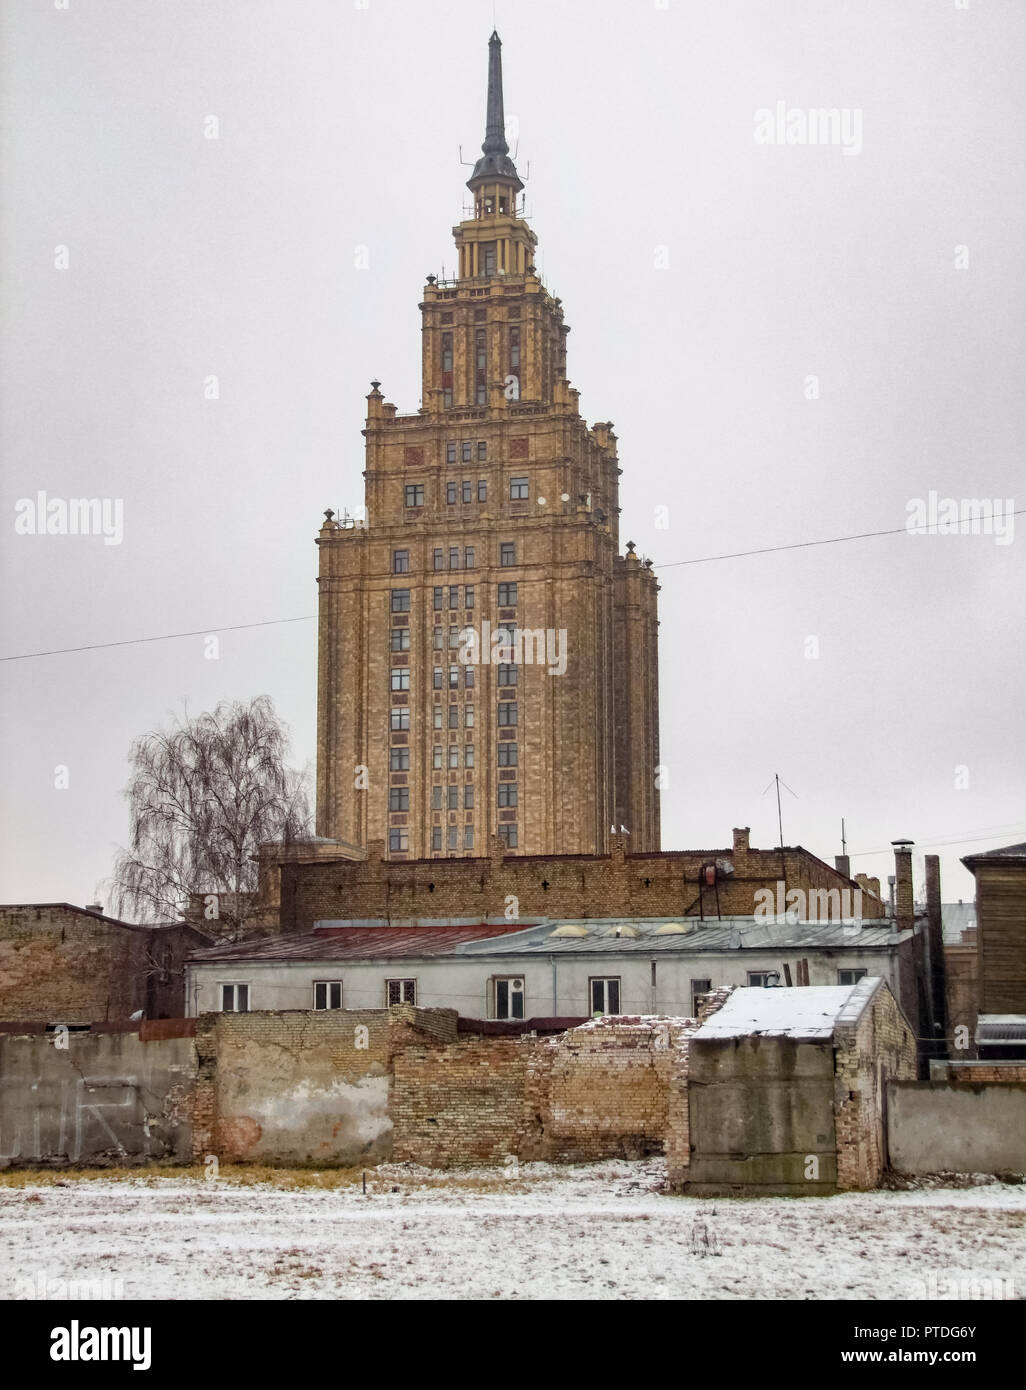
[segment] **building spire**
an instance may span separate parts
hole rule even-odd
[[[508,155],[509,147],[505,137],[505,126],[502,79],[501,40],[494,28],[489,41],[489,53],[486,132],[482,150],[485,155]]]
[[[515,185],[515,193],[524,188],[513,162],[509,157],[509,147],[506,141],[502,75],[501,40],[494,28],[489,41],[487,105],[485,138],[482,147],[482,156],[477,162],[467,186],[473,190],[480,188],[484,180],[492,181],[499,179]]]

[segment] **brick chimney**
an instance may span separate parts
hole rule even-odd
[[[909,840],[896,840],[891,842],[894,848],[895,860],[895,923],[898,930],[912,929],[914,924],[914,906],[912,864],[912,852],[913,842]]]
[[[746,867],[750,847],[749,840],[751,827],[733,828],[733,858],[736,872]]]
[[[942,923],[940,869],[940,860],[938,855],[926,855],[925,860],[925,888],[927,913],[933,1020],[938,1039],[944,1039],[947,1034],[946,1003],[946,963],[944,957]],[[946,1055],[946,1047],[940,1047],[940,1055]]]

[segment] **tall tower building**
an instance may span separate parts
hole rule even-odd
[[[541,855],[607,853],[611,828],[627,827],[633,852],[659,850],[656,577],[630,546],[620,555],[617,442],[611,423],[585,424],[566,374],[566,327],[561,303],[542,283],[535,266],[536,235],[523,215],[522,184],[505,139],[500,40],[494,32],[489,42],[487,117],[482,153],[469,180],[474,214],[454,228],[459,274],[451,281],[429,276],[422,298],[422,404],[417,414],[399,415],[374,381],[366,402],[366,513],[356,524],[327,515],[320,532],[317,827],[319,834],[361,846],[380,839],[390,859],[488,855],[490,836],[499,835],[510,852]]]

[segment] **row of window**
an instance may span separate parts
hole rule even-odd
[[[393,627],[389,635],[389,648],[392,653],[408,652],[411,648],[411,631],[409,627]],[[513,626],[505,625],[496,629],[495,636],[498,648],[510,648],[510,654],[514,653],[518,637],[518,629]],[[461,634],[466,629],[459,624],[448,627],[448,649],[455,650],[461,645]],[[433,628],[433,649],[438,652],[446,649],[446,635],[441,625]],[[449,593],[450,610],[459,609],[459,586],[452,586]],[[467,585],[464,596],[466,608],[474,608],[474,588]],[[435,591],[438,610],[442,608],[445,595],[444,589],[439,589]]]
[[[434,744],[432,751],[432,765],[434,770],[441,770],[446,767],[457,770],[460,766],[460,745],[452,744],[446,749],[440,744]],[[411,765],[411,749],[407,746],[396,746],[389,749],[389,772],[409,772]],[[518,744],[509,742],[498,743],[497,765],[501,768],[518,767]],[[463,767],[470,770],[475,767],[475,745],[467,743],[463,750]]]
[[[461,482],[451,481],[446,483],[446,504],[450,506],[460,503],[469,504],[475,501],[482,503],[487,502],[488,486],[487,480],[478,480],[475,487],[473,480],[462,480]],[[406,508],[418,508],[425,506],[426,490],[424,484],[407,484],[404,489],[404,500]],[[529,500],[529,478],[519,477],[510,479],[509,488],[509,498],[513,501],[522,501]]]
[[[389,853],[406,853],[409,848],[408,830],[403,827],[391,827],[389,831]],[[518,847],[517,825],[513,824],[503,824],[498,826],[497,833],[508,849],[514,849]],[[459,847],[459,827],[449,826],[447,830],[447,849],[456,851]],[[474,838],[473,827],[466,825],[463,829],[463,849],[474,849]],[[442,850],[441,827],[432,827],[432,851],[437,852]]]
[[[474,332],[475,403],[480,406],[487,405],[487,373],[488,341],[486,328],[476,328]],[[442,372],[443,406],[450,409],[453,404],[453,384],[452,380],[454,336],[453,332],[448,331],[441,334],[441,354],[440,363]],[[519,379],[521,356],[520,326],[515,325],[508,328],[508,349],[507,364],[509,374]],[[484,262],[484,274],[491,275],[496,272],[496,248],[484,243],[481,248]]]
[[[497,602],[500,607],[515,607],[518,602],[518,586],[515,581],[497,584]],[[411,612],[411,589],[391,589],[390,594],[390,612],[395,613]],[[459,586],[449,586],[449,608],[459,608]],[[444,588],[434,588],[434,606],[436,610],[444,608]],[[464,607],[474,607],[473,588],[468,586],[466,591],[470,596]]]
[[[469,546],[463,547],[453,546],[447,550],[442,547],[433,547],[432,558],[432,567],[434,571],[453,570],[469,570],[477,568],[475,547]],[[406,549],[393,550],[392,572],[396,574],[406,574],[411,572],[410,550]],[[499,545],[499,567],[512,567],[516,565],[516,548],[514,542],[504,542]]]
[[[453,811],[461,809],[460,803],[462,798],[462,810],[473,810],[475,802],[475,790],[473,785],[444,787],[437,785],[432,787],[431,810],[436,811],[448,810]],[[410,808],[410,789],[406,787],[394,787],[389,789],[389,812],[408,812]],[[518,790],[516,782],[499,783],[497,790],[497,804],[499,808],[512,808],[518,805]]]
[[[490,1018],[517,1020],[526,1018],[526,997],[523,977],[499,976],[488,981],[488,1002]],[[621,977],[591,977],[588,988],[589,1011],[591,1015],[615,1015],[621,1013]],[[313,981],[313,1010],[342,1010],[343,980]],[[220,987],[222,1012],[248,1012],[251,1007],[250,986],[245,983],[222,983]],[[384,994],[386,1004],[417,1003],[417,980],[408,979],[386,979]],[[697,1016],[700,998],[712,989],[712,979],[691,979],[691,1014]],[[838,969],[838,985],[853,985],[867,974],[866,969]],[[748,971],[748,986],[764,986],[773,972]],[[458,848],[452,838],[458,835],[459,827],[448,827],[449,848]],[[437,838],[434,849],[441,850],[441,828],[436,827],[432,835]],[[472,827],[465,827],[470,840],[464,847],[473,848]]]
[[[463,688],[472,690],[475,686],[475,667],[468,665],[453,664],[447,668],[448,674],[446,678],[446,668],[439,666],[433,667],[432,685],[435,690],[460,688],[462,675]],[[411,667],[392,667],[389,674],[390,690],[395,693],[408,692],[411,688]],[[500,663],[497,667],[497,678],[499,686],[510,687],[518,685],[518,667],[509,663]]]
[[[458,442],[449,441],[446,446],[446,460],[449,465],[459,461],[466,462],[472,462],[475,455],[475,444],[471,441],[462,441]],[[476,460],[483,461],[487,459],[487,441],[476,441]]]

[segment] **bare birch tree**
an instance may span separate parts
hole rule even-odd
[[[171,920],[183,913],[192,894],[210,895],[216,911],[206,913],[203,927],[221,940],[234,940],[244,933],[258,879],[254,857],[261,842],[301,840],[309,834],[309,812],[304,775],[287,766],[288,734],[268,696],[257,697],[248,703],[223,701],[211,712],[173,719],[171,725],[136,738],[128,755],[133,770],[125,792],[130,804],[130,844],[118,849],[110,885],[115,912],[144,921]]]

